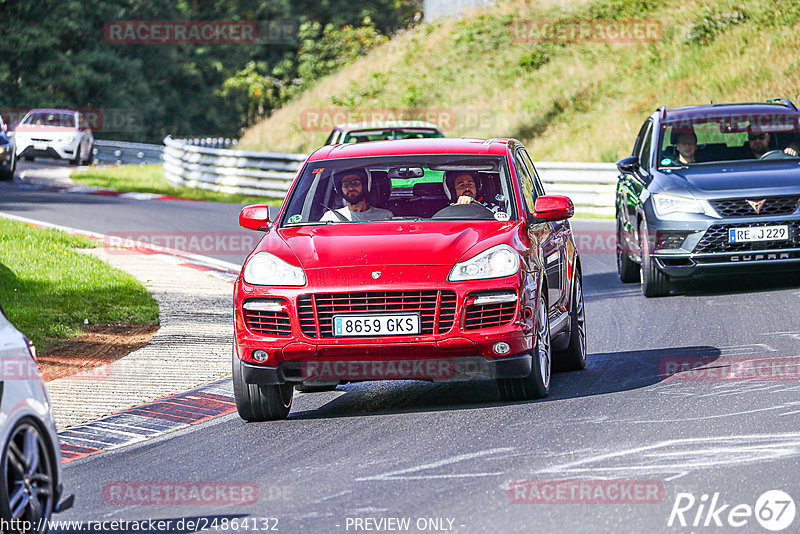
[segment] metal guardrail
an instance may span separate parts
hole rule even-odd
[[[173,184],[189,187],[193,187],[228,193],[239,193],[281,198],[286,194],[299,168],[308,156],[303,154],[294,154],[255,152],[204,147],[167,136],[164,140],[164,171],[166,179]]]
[[[539,162],[534,165],[548,193],[569,196],[580,211],[606,215],[614,215],[615,195],[619,172],[614,163],[558,162]]]
[[[165,148],[161,145],[102,140],[95,139],[93,152],[94,156],[94,163],[131,164],[158,164],[162,162],[162,155]]]
[[[164,141],[164,169],[167,180],[176,185],[200,188],[229,193],[240,193],[281,198],[286,194],[298,170],[308,156],[303,154],[268,153],[212,148],[183,140],[174,139],[168,136]],[[539,162],[535,165],[548,193],[568,195],[579,210],[604,214],[613,213],[615,188],[618,172],[614,163]]]

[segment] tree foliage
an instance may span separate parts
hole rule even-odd
[[[383,40],[390,33],[415,22],[414,14],[421,10],[421,0],[363,0],[354,10],[352,2],[337,0],[0,0],[5,32],[0,47],[0,110],[45,107],[126,111],[141,119],[116,130],[108,125],[96,137],[158,141],[165,135],[212,135],[237,136],[241,129],[271,112],[324,75],[341,68]],[[172,45],[113,44],[104,39],[105,24],[124,20],[161,21],[188,20],[269,21],[297,31],[295,39],[253,44],[186,44]]]

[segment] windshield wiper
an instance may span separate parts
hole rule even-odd
[[[331,224],[336,222],[334,221],[306,221],[304,222],[287,223],[282,226],[283,227],[305,226],[322,225],[326,225]]]

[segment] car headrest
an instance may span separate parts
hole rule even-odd
[[[368,197],[368,202],[370,206],[381,207],[385,205],[391,194],[392,186],[391,181],[388,176],[388,172],[381,170],[370,170],[372,188],[371,188]]]
[[[430,182],[426,183],[418,183],[414,184],[412,189],[412,193],[414,197],[442,197],[442,187],[441,183],[435,182]]]

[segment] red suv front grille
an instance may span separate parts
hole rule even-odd
[[[306,336],[328,338],[333,337],[332,316],[342,314],[362,314],[408,312],[420,313],[422,335],[431,335],[435,331],[440,334],[449,331],[452,327],[455,319],[456,295],[454,291],[432,291],[397,291],[367,292],[303,295],[298,298],[298,316],[301,329]]]
[[[472,306],[467,307],[464,329],[470,330],[500,326],[510,322],[513,318],[516,310],[517,302],[509,302],[505,303],[500,303]]]

